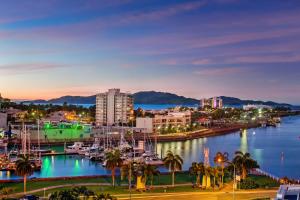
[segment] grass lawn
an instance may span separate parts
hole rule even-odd
[[[27,190],[30,194],[30,191],[38,189],[42,189],[46,187],[70,184],[91,183],[102,183],[111,184],[111,178],[81,178],[79,179],[58,180],[40,181],[36,181],[32,180],[27,182]],[[126,185],[129,183],[126,179],[121,182],[120,177],[116,177],[116,187],[114,188],[108,185],[106,186],[87,186],[87,188],[97,193],[109,193],[113,195],[125,195],[129,193],[128,187]],[[211,191],[209,190],[202,190],[193,188],[190,186],[178,186],[174,188],[166,187],[156,188],[145,192],[142,194],[155,193],[161,193],[166,192],[170,193],[175,192],[190,192]],[[278,187],[279,183],[267,177],[261,176],[250,176],[247,178],[254,181],[258,184],[260,188],[266,189],[267,188]],[[175,184],[191,184],[194,177],[192,177],[187,173],[176,173],[176,177]],[[153,186],[158,185],[162,186],[167,185],[171,185],[171,175],[161,175],[158,177],[154,177]],[[19,183],[11,183],[1,184],[5,187],[13,188],[14,193],[18,193],[23,191],[23,182]],[[59,191],[73,188],[71,187],[66,187],[48,190],[46,191],[46,195],[55,191]],[[42,196],[44,195],[44,191],[39,192],[35,194]],[[141,193],[132,189],[132,194],[139,194]],[[150,181],[149,183],[146,185],[150,185]]]
[[[111,183],[111,178],[82,178],[78,179],[58,180],[41,181],[37,181],[31,180],[27,182],[27,191],[29,191],[47,187],[52,186],[69,184],[90,183]],[[154,185],[170,185],[171,183],[171,175],[161,175],[158,177],[154,177],[153,184]],[[175,183],[178,184],[191,183],[191,178],[188,173],[177,173]],[[5,187],[13,188],[13,189],[15,193],[22,192],[23,190],[23,182],[19,182],[21,183],[9,183],[1,184]],[[128,184],[128,182],[126,179],[122,181],[121,182],[120,177],[116,177],[116,185],[124,184]]]
[[[278,188],[280,185],[281,184],[276,181],[268,177],[264,176],[257,176],[251,175],[247,178],[252,180],[259,185],[259,188],[265,189],[270,188],[274,188],[274,187]]]

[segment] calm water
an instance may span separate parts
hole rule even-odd
[[[280,127],[276,128],[265,128],[251,129],[240,134],[239,132],[227,135],[214,137],[197,139],[183,142],[174,142],[158,143],[158,153],[165,152],[170,149],[184,158],[184,169],[187,170],[193,161],[203,161],[203,149],[206,147],[210,149],[210,163],[213,165],[212,159],[217,151],[227,151],[232,156],[236,150],[241,150],[245,152],[250,152],[254,158],[258,161],[262,169],[280,177],[284,176],[288,176],[293,178],[300,179],[300,116],[296,117],[290,117],[284,118]],[[43,157],[43,166],[41,172],[35,172],[32,177],[48,177],[71,176],[96,175],[106,174],[110,172],[101,166],[101,164],[90,161],[79,156],[63,156],[53,156]],[[18,177],[8,172],[0,172],[0,179],[13,179]],[[284,155],[284,159],[281,159],[282,151]],[[57,148],[57,150],[62,149],[61,147]]]

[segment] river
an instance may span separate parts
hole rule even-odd
[[[158,143],[157,149],[159,154],[163,151],[163,155],[168,149],[182,156],[184,160],[183,169],[187,171],[193,161],[203,161],[203,149],[208,147],[210,152],[209,156],[211,165],[213,165],[213,158],[217,151],[229,152],[231,158],[236,150],[251,153],[252,157],[257,160],[262,169],[276,176],[280,177],[287,176],[291,178],[300,179],[300,120],[300,116],[283,118],[280,126],[276,128],[271,127],[250,129],[242,133],[238,132],[220,136],[196,139],[182,142],[168,142]],[[89,160],[78,156],[69,156],[62,155],[58,156],[49,156],[43,157],[43,163],[42,170],[34,173],[31,177],[50,177],[73,176],[96,175],[101,175],[110,173],[98,163]],[[12,173],[4,171],[0,173],[0,179],[13,179],[20,178]]]

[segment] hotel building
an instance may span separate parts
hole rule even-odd
[[[108,92],[96,94],[96,121],[97,125],[111,125],[119,123],[129,123],[130,120],[133,115],[133,98],[131,94],[127,93],[122,93],[121,94],[120,89],[109,89]]]
[[[202,108],[206,107],[207,106],[213,108],[223,108],[223,102],[222,98],[218,97],[212,97],[214,98],[205,99],[201,99],[200,103]]]

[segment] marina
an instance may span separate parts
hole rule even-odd
[[[158,158],[162,158],[167,150],[171,150],[177,154],[181,155],[184,159],[183,170],[188,170],[192,162],[197,161],[203,161],[203,151],[205,147],[210,149],[209,161],[213,166],[213,158],[216,152],[221,151],[227,151],[231,157],[236,150],[240,150],[244,152],[250,152],[253,157],[259,162],[261,169],[279,177],[287,176],[294,179],[300,179],[300,171],[298,170],[300,166],[300,160],[294,159],[300,150],[299,129],[300,131],[300,116],[293,117],[286,117],[282,119],[282,123],[277,128],[269,127],[249,129],[242,132],[238,131],[230,134],[219,136],[195,139],[186,141],[172,142],[158,142],[157,147]],[[50,156],[46,155],[41,157],[42,161],[42,166],[40,171],[35,171],[31,178],[65,177],[68,176],[82,176],[105,175],[110,174],[110,171],[103,167],[101,162],[90,159],[84,155],[64,155],[64,145],[55,145],[50,148],[59,155]],[[0,174],[1,180],[20,179],[12,172],[3,170]],[[160,167],[161,172],[167,171],[164,167]],[[44,146],[40,148],[48,148],[48,146]],[[281,156],[283,152],[284,157]]]

